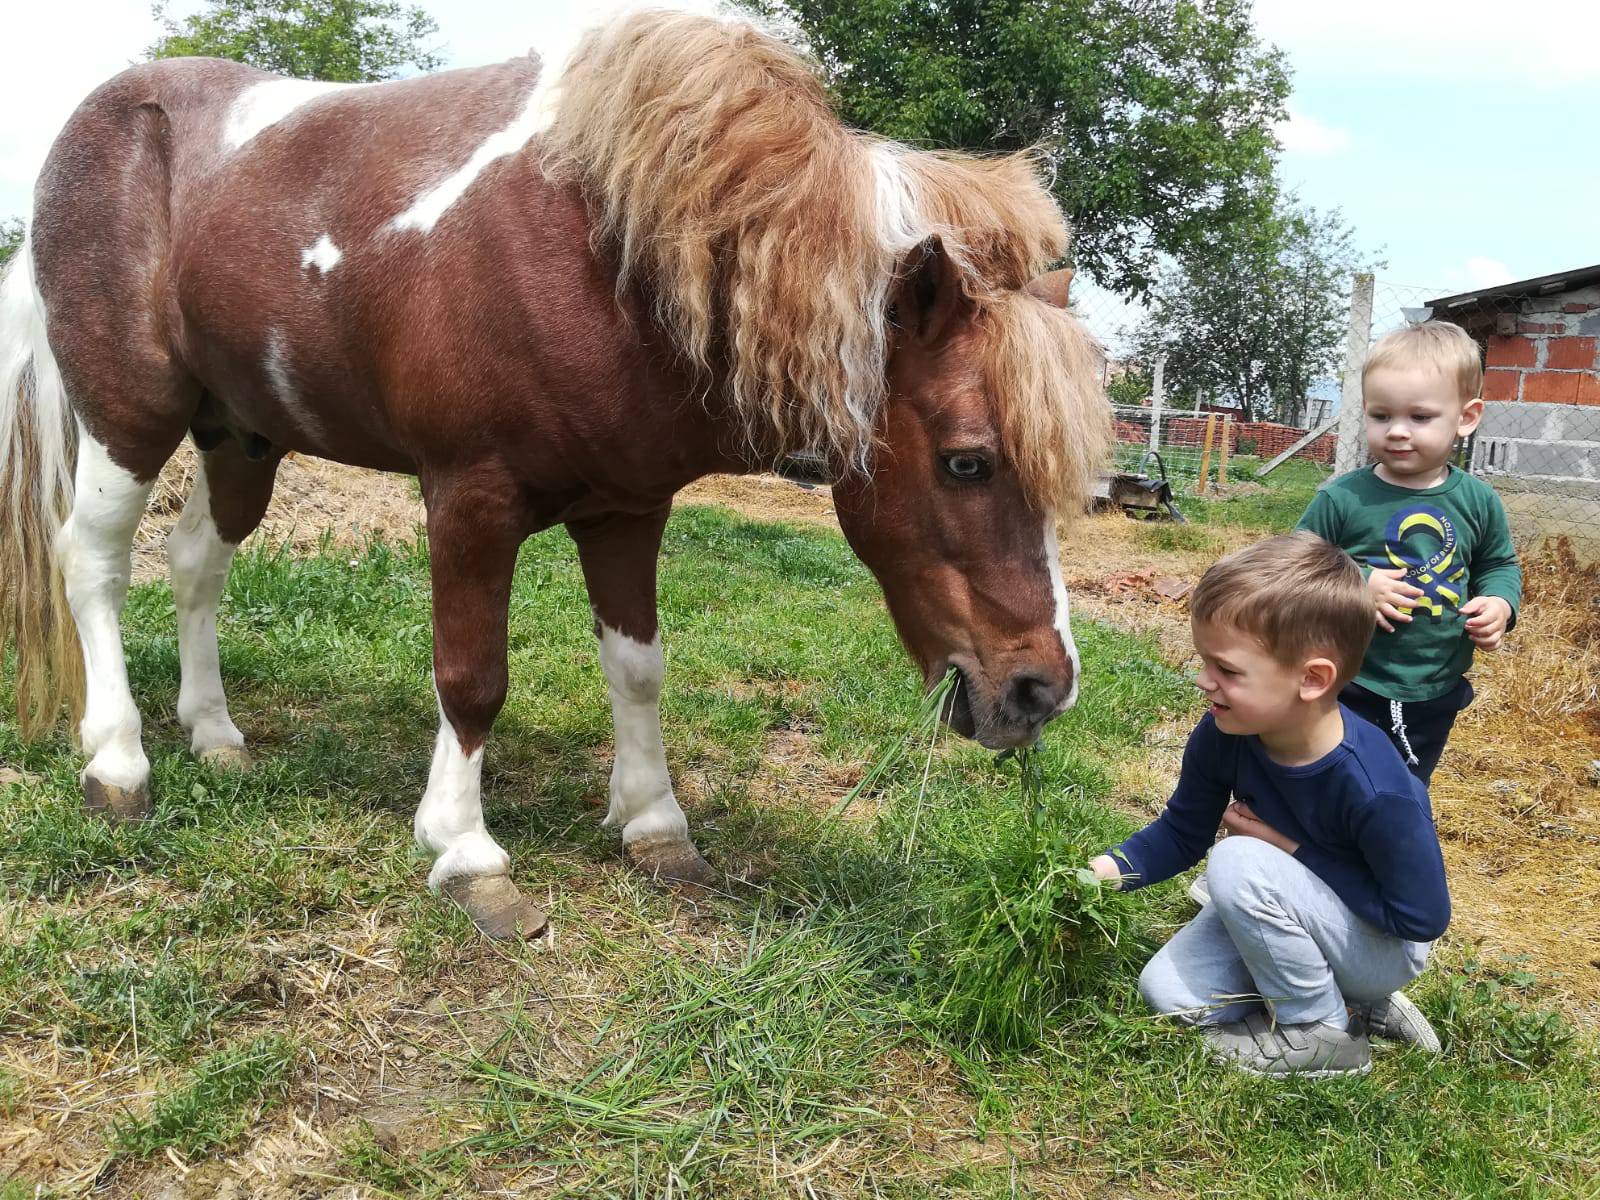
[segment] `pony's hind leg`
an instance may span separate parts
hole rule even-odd
[[[139,820],[150,813],[149,764],[141,743],[141,719],[129,689],[120,628],[120,616],[130,583],[131,543],[154,481],[153,475],[144,482],[112,460],[105,448],[80,427],[73,508],[56,538],[66,595],[78,630],[84,661],[86,695],[80,736],[88,761],[80,777],[87,807],[113,820]]]
[[[201,466],[185,506],[166,543],[177,617],[181,676],[177,710],[180,722],[189,734],[192,754],[213,766],[244,770],[251,764],[243,737],[230,716],[221,680],[216,625],[218,607],[238,544],[258,526],[270,500],[279,454],[260,461],[250,460],[231,439],[201,456]]]

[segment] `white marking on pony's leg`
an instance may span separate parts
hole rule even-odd
[[[482,745],[469,755],[464,752],[455,731],[445,717],[440,704],[440,723],[428,783],[414,820],[414,836],[419,846],[437,855],[429,875],[429,886],[437,890],[444,881],[462,875],[508,875],[510,868],[509,854],[488,834],[483,820],[481,800],[481,774],[484,749]]]
[[[659,699],[665,667],[659,634],[647,645],[602,625],[600,655],[613,712],[615,731],[615,759],[609,783],[609,808],[603,826],[621,828],[625,844],[644,838],[688,841],[688,823],[673,793],[660,726]]]
[[[1071,687],[1067,696],[1053,715],[1064,713],[1075,705],[1079,692],[1081,661],[1070,629],[1069,600],[1061,569],[1056,521],[1053,514],[1046,516],[1044,526],[1044,540],[1047,568],[1050,574],[1054,609],[1054,625],[1072,667],[1073,675]]]
[[[191,735],[191,750],[197,757],[218,749],[243,747],[244,739],[229,715],[220,674],[216,621],[218,607],[237,546],[222,540],[211,514],[208,481],[204,470],[197,473],[194,488],[166,542],[177,617],[180,664],[180,688],[177,711],[180,722]]]
[[[141,744],[141,718],[129,691],[119,619],[130,584],[130,545],[154,481],[141,483],[114,462],[80,423],[74,506],[57,536],[56,550],[83,651],[86,680],[85,712],[80,729],[82,746],[89,759],[83,774],[107,785],[131,791],[146,785],[150,766]]]
[[[265,129],[286,118],[298,108],[332,92],[360,86],[344,83],[280,78],[253,85],[238,95],[229,110],[224,126],[223,138],[225,148],[237,150]]]
[[[491,162],[520,150],[549,120],[547,112],[542,111],[543,91],[537,86],[529,95],[521,111],[511,124],[489,136],[475,149],[465,164],[438,184],[421,194],[406,211],[394,218],[390,227],[396,231],[415,230],[425,233],[430,232],[448,209],[460,199],[477,177]]]
[[[305,403],[296,391],[291,374],[287,342],[281,330],[274,329],[268,333],[267,350],[263,363],[263,370],[274,394],[293,423],[314,439],[320,440],[325,432],[323,422]]]
[[[301,260],[302,270],[309,270],[314,265],[322,275],[332,271],[344,255],[337,245],[333,242],[328,234],[324,233],[312,246],[302,251]]]

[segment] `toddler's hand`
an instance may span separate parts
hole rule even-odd
[[[1493,596],[1479,596],[1470,600],[1459,609],[1460,613],[1468,618],[1465,625],[1469,638],[1477,648],[1487,651],[1495,651],[1500,645],[1511,615],[1511,607],[1504,598]]]
[[[1404,581],[1406,568],[1373,568],[1368,579],[1368,586],[1375,603],[1377,624],[1386,632],[1394,632],[1393,622],[1409,623],[1412,619],[1408,612],[1400,612],[1402,606],[1410,608],[1411,602],[1424,595],[1422,589]]]

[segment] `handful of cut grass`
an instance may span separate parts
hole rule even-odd
[[[1113,962],[1125,919],[1125,906],[1110,904],[1102,882],[1083,864],[1102,847],[1094,831],[1104,822],[1075,787],[1050,796],[1044,784],[1040,750],[1030,748],[1003,756],[1016,760],[1023,820],[1002,826],[995,844],[953,903],[949,918],[952,943],[948,989],[943,1008],[978,1040],[1006,1049],[1022,1049],[1039,1040],[1049,1016],[1071,998],[1095,990]]]
[[[1001,754],[999,762],[1016,764],[1018,805],[995,804],[991,838],[961,840],[955,881],[936,899],[943,970],[935,975],[938,1011],[975,1039],[1005,1049],[1023,1049],[1038,1040],[1050,1015],[1071,997],[1095,990],[1114,961],[1124,928],[1126,906],[1109,902],[1106,889],[1085,864],[1104,847],[1106,817],[1077,787],[1054,788],[1046,784],[1042,751],[1032,747]],[[904,841],[905,861],[911,861],[922,822],[933,752],[943,712],[957,684],[954,670],[926,696],[918,721],[879,753],[864,777],[830,810],[830,818],[843,814],[864,793],[883,784],[925,740],[927,754]]]

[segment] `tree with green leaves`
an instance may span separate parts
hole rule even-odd
[[[793,25],[810,45],[847,122],[917,145],[985,152],[1043,146],[1054,176],[1053,190],[1074,225],[1074,263],[1102,285],[1126,293],[1141,293],[1154,281],[1162,254],[1181,258],[1221,229],[1250,218],[1257,194],[1271,175],[1277,146],[1272,127],[1283,115],[1289,84],[1280,52],[1259,42],[1245,0],[742,0],[757,11]]]
[[[1355,244],[1353,232],[1336,209],[1322,214],[1287,197],[1276,199],[1257,220],[1219,228],[1210,242],[1193,249],[1183,262],[1163,270],[1149,300],[1147,315],[1133,335],[1135,356],[1147,362],[1165,354],[1165,391],[1180,404],[1203,398],[1236,405],[1245,420],[1270,419],[1301,425],[1306,415],[1307,392],[1317,380],[1337,375],[1346,336],[1348,296],[1354,272],[1383,265],[1364,261]]]
[[[25,223],[19,218],[0,219],[0,266],[4,266],[21,246],[25,238]]]
[[[151,59],[191,56],[223,57],[299,78],[346,82],[380,81],[397,77],[407,65],[424,72],[439,68],[443,57],[427,44],[438,31],[437,23],[421,7],[407,7],[398,0],[209,0],[203,10],[177,21],[170,16],[164,0],[153,9],[165,32],[146,52]]]

